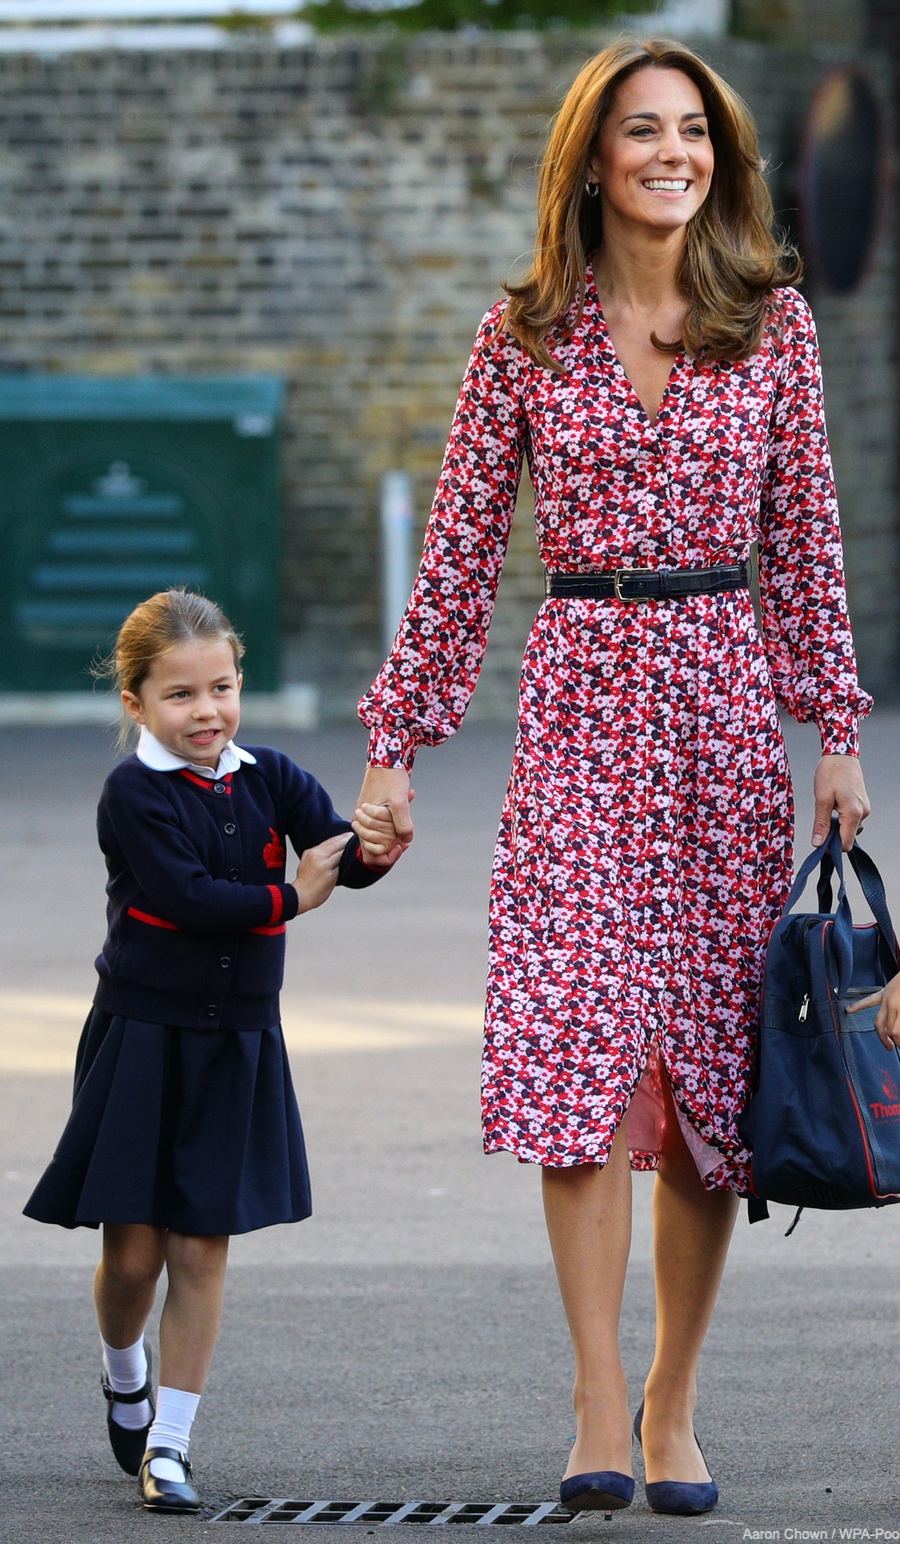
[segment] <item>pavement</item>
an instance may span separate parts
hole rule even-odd
[[[415,774],[417,842],[398,870],[371,894],[341,894],[291,929],[284,1021],[310,1150],[316,1212],[310,1221],[234,1241],[222,1338],[195,1430],[192,1454],[207,1508],[199,1519],[164,1519],[141,1513],[135,1484],[117,1470],[107,1448],[90,1286],[98,1235],[40,1227],[19,1215],[67,1117],[75,1041],[93,989],[92,960],[103,937],[103,875],[93,833],[93,809],[114,749],[103,729],[6,729],[0,778],[0,844],[6,877],[0,914],[0,1539],[32,1544],[129,1544],[168,1535],[225,1540],[254,1525],[210,1520],[237,1497],[404,1501],[542,1501],[554,1498],[571,1436],[571,1357],[543,1227],[537,1171],[506,1156],[483,1158],[478,1131],[478,1058],[488,870],[513,733],[472,724],[440,752],[423,753]],[[900,1537],[897,1353],[900,1264],[900,1208],[840,1215],[808,1212],[789,1240],[786,1209],[773,1208],[773,1220],[750,1228],[741,1216],[702,1370],[698,1430],[722,1496],[718,1512],[702,1519],[665,1519],[648,1512],[640,1484],[634,1507],[606,1522],[596,1513],[566,1525],[565,1538],[634,1541]],[[875,809],[863,841],[885,873],[895,916],[900,918],[900,714],[881,713],[865,727],[864,762]],[[635,1405],[653,1346],[648,1176],[635,1177],[635,1239],[621,1332]],[[363,758],[362,734],[353,728],[267,736],[319,775],[344,810],[353,807]],[[787,727],[806,851],[816,738],[808,728]]]

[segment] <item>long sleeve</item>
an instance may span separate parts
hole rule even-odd
[[[284,816],[286,833],[298,855],[335,835],[351,832],[351,837],[340,856],[337,885],[352,889],[367,888],[382,878],[389,870],[366,865],[362,859],[360,844],[349,822],[338,815],[327,792],[315,778],[295,765],[288,757],[260,750],[257,755],[266,757],[266,765],[280,777],[279,797]]]
[[[760,516],[759,563],[764,644],[777,700],[797,721],[817,723],[824,752],[858,754],[858,720],[869,711],[873,700],[858,686],[855,656],[846,602],[838,511],[825,423],[820,362],[813,318],[807,304],[795,291],[783,291],[783,331],[779,385],[770,428],[770,452],[763,485]]]
[[[108,779],[98,812],[98,831],[101,847],[114,872],[130,872],[163,921],[177,928],[199,933],[230,932],[280,924],[297,915],[299,898],[292,884],[246,884],[212,876],[196,844],[181,824],[175,808],[165,792],[148,781],[116,776]]]
[[[420,745],[436,745],[457,731],[476,685],[486,646],[487,634],[512,521],[527,434],[520,379],[525,354],[506,333],[494,336],[506,302],[489,310],[480,327],[460,392],[427,531],[418,576],[388,660],[360,704],[360,717],[370,729],[369,761],[374,765],[410,767]]]

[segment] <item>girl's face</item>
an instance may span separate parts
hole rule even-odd
[[[714,168],[714,154],[701,92],[692,80],[678,69],[646,67],[627,78],[619,88],[602,127],[590,170],[591,179],[600,184],[604,218],[650,229],[660,234],[669,234],[685,226],[708,196]]]
[[[243,676],[238,672],[230,644],[225,640],[192,640],[172,648],[156,658],[138,693],[121,692],[126,713],[137,723],[145,726],[171,753],[202,766],[216,767],[224,747],[237,731],[240,718],[240,692]]]

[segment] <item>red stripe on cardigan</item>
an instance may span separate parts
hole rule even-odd
[[[181,930],[178,926],[167,920],[151,914],[148,914],[133,907],[127,907],[127,913],[128,915],[146,924],[168,930],[180,931]]]
[[[213,791],[214,782],[224,784],[226,793],[231,797],[232,789],[229,782],[234,774],[230,773],[214,780],[206,779],[185,768],[179,768],[180,775],[208,792]]]
[[[279,887],[274,885],[268,885],[269,892],[272,897],[272,911],[269,921],[269,928],[273,927],[279,923],[283,914],[284,906],[283,896]]]

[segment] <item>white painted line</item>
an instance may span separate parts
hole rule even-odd
[[[111,694],[86,692],[24,693],[0,692],[0,726],[101,724],[109,726],[118,722],[121,710],[119,699]],[[274,694],[246,692],[242,698],[242,725],[246,728],[280,728],[309,731],[316,728],[319,721],[319,699],[316,687],[305,683],[295,683]]]
[[[315,30],[307,21],[277,21],[271,28],[247,27],[235,31],[210,23],[182,23],[85,25],[34,27],[0,26],[0,54],[14,54],[55,56],[106,51],[164,52],[169,51],[241,49],[248,46],[286,49],[305,46],[317,36]]]
[[[229,0],[0,0],[0,24],[28,22],[40,24],[63,22],[93,22],[112,19],[118,20],[193,19],[227,17],[230,10],[261,17],[290,16],[299,9],[298,0],[241,0],[230,5]]]
[[[482,1033],[483,1005],[319,998],[283,1002],[282,1023],[287,1050],[295,1056],[356,1054],[460,1043],[476,1046]],[[81,994],[11,991],[0,991],[0,1074],[54,1075],[70,1073],[80,1032],[90,1007],[90,989]]]

